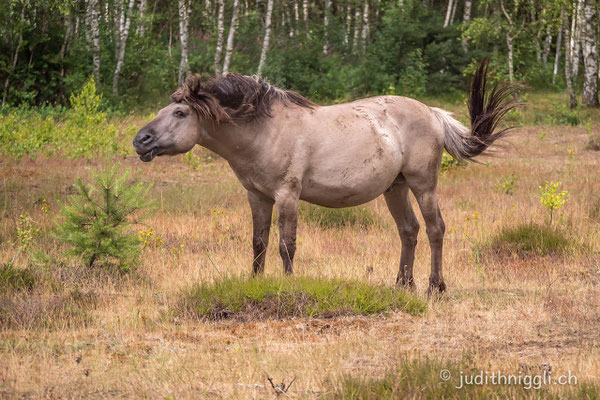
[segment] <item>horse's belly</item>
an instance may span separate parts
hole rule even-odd
[[[376,198],[389,188],[400,172],[393,169],[387,170],[369,170],[366,167],[364,170],[354,169],[349,169],[338,171],[323,171],[318,174],[311,174],[305,177],[303,181],[302,190],[300,197],[301,199],[321,206],[339,208],[360,205]]]

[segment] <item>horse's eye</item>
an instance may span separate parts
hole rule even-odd
[[[185,115],[181,110],[178,110],[174,111],[173,115],[179,118],[184,118],[185,116]]]

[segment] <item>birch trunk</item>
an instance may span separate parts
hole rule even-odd
[[[121,71],[123,65],[126,47],[127,40],[131,21],[131,17],[133,12],[133,8],[136,0],[130,0],[128,8],[128,15],[125,16],[125,22],[120,36],[119,49],[118,56],[113,78],[113,86],[112,88],[114,97],[118,95],[118,85],[119,75]],[[124,9],[123,12],[124,15]]]
[[[553,75],[552,84],[556,86],[556,79],[558,75],[559,66],[560,62],[562,41],[563,30],[565,29],[565,24],[563,19],[557,36],[556,45],[555,59],[554,60]],[[561,10],[561,14],[562,16],[562,12]]]
[[[324,9],[323,21],[324,25],[324,29],[323,50],[322,48],[323,55],[327,55],[329,46],[328,41],[328,37],[329,17],[329,13],[331,5],[331,0],[325,0]]]
[[[446,13],[444,24],[443,26],[446,27],[448,26],[450,21],[454,0],[449,0]]]
[[[598,51],[597,44],[598,14],[596,0],[586,0],[583,12],[582,40],[584,64],[584,78],[582,98],[582,103],[590,107],[599,107],[600,105],[598,98]]]
[[[512,30],[508,30],[506,34],[506,40],[508,52],[508,61],[509,77],[509,81],[513,82],[514,78],[514,69],[513,48],[513,41]]]
[[[259,64],[257,74],[259,76],[261,76],[264,69],[264,66],[266,62],[267,54],[268,49],[270,40],[271,32],[271,20],[273,8],[273,0],[268,0],[267,7],[267,11],[265,21],[265,31]]]
[[[179,23],[180,31],[181,53],[180,68],[179,66],[178,80],[179,86],[183,83],[187,73],[188,69],[188,33],[190,5],[189,6],[188,0],[179,0],[178,6],[179,10]]]
[[[139,18],[140,22],[136,30],[136,34],[140,37],[144,37],[145,33],[145,19],[144,21],[147,4],[147,0],[140,0],[139,9]]]
[[[570,108],[573,109],[577,106],[577,99],[574,91],[572,77],[572,69],[571,65],[572,55],[572,34],[568,27],[565,24],[565,77],[567,89],[569,96],[570,104]],[[566,18],[566,14],[563,9],[562,13],[564,18]]]
[[[303,0],[303,20],[306,24],[308,22],[309,10],[308,4],[308,0]]]
[[[232,15],[231,23],[228,35],[227,44],[223,66],[222,74],[227,75],[228,73],[233,51],[234,41],[235,36],[238,24],[238,19],[240,8],[240,0],[234,0],[233,10]]]
[[[472,3],[471,0],[465,0],[463,15],[463,23],[467,24],[470,20],[471,14],[471,7]],[[461,43],[463,51],[466,53],[468,52],[468,42],[466,38],[462,38]]]
[[[456,12],[458,4],[458,0],[454,0],[454,5],[453,3],[452,11],[449,24],[453,24],[455,17]]]
[[[93,73],[97,86],[100,82],[100,45],[99,20],[99,4],[98,0],[89,0],[90,8],[91,12],[90,17],[90,26],[92,35],[93,61]]]
[[[19,53],[23,43],[23,27],[25,19],[25,6],[23,3],[20,16],[19,33],[17,45],[13,54],[11,62],[11,75],[15,70],[18,59]],[[3,90],[2,107],[6,105],[8,95],[8,91],[10,80],[10,74],[7,74]]]
[[[576,14],[573,18],[572,30],[571,35],[571,59],[571,66],[573,81],[577,80],[579,68],[580,61],[581,43],[581,34],[583,14],[583,6],[586,0],[577,0]]]
[[[549,24],[548,24],[546,28],[546,36],[545,36],[543,52],[542,57],[542,61],[545,66],[548,64],[548,58],[550,51],[552,39],[551,28]]]
[[[352,12],[350,2],[351,1],[347,0],[345,14],[345,27],[344,38],[344,42],[343,42],[346,47],[349,45],[349,40],[351,28],[352,18]]]
[[[353,38],[352,53],[355,53],[354,54],[358,53],[359,40],[360,30],[360,24],[361,18],[360,9],[358,6],[355,8],[354,23],[354,31]]]
[[[215,55],[214,64],[214,68],[216,77],[222,76],[221,57],[222,57],[224,34],[224,9],[225,7],[224,0],[218,0],[218,35],[217,39]]]
[[[67,14],[67,15],[64,16],[65,20],[65,33],[63,41],[58,55],[60,60],[62,61],[63,60],[66,53],[67,47],[71,38],[73,30],[73,22],[71,16]]]
[[[366,50],[369,31],[369,2],[370,1],[366,0],[364,1],[363,16],[363,22],[361,38],[362,38],[361,54],[365,56]]]

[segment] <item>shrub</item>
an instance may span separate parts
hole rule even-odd
[[[446,172],[464,165],[464,163],[456,159],[451,155],[445,151],[444,151],[442,155],[442,159],[440,169],[441,172]]]
[[[106,265],[112,265],[111,261],[116,260],[119,268],[123,272],[127,271],[136,264],[140,249],[138,236],[130,228],[132,224],[140,223],[147,215],[144,211],[150,207],[151,203],[147,198],[150,187],[140,183],[134,184],[128,181],[130,174],[128,169],[119,175],[119,168],[117,164],[110,168],[106,168],[93,176],[95,185],[84,184],[80,179],[75,186],[77,194],[69,197],[69,205],[63,206],[60,212],[63,218],[63,222],[57,222],[55,236],[65,243],[71,246],[69,254],[82,257],[86,264],[91,267],[97,260]]]
[[[549,220],[550,224],[552,223],[554,210],[558,210],[565,204],[567,200],[568,192],[564,190],[558,193],[558,189],[561,183],[562,182],[547,182],[544,187],[540,186],[539,187],[541,195],[540,199],[540,203],[549,211]]]
[[[542,226],[531,223],[527,223],[513,227],[507,227],[500,230],[491,240],[490,245],[491,249],[498,253],[513,253],[521,255],[526,255],[530,253],[536,254],[542,256],[556,254],[563,254],[569,252],[572,247],[571,241],[560,231],[549,226]]]
[[[240,320],[292,317],[332,317],[342,315],[365,315],[397,311],[403,311],[413,315],[422,315],[426,310],[426,303],[407,291],[389,287],[372,285],[357,281],[328,280],[304,277],[292,278],[274,278],[268,277],[247,279],[239,277],[218,280],[211,284],[197,284],[185,293],[175,313],[188,317],[213,320],[233,318]]]
[[[516,175],[512,174],[507,177],[502,176],[496,185],[496,188],[502,192],[506,194],[511,195],[513,194],[515,184],[517,179],[518,179]]]
[[[351,226],[367,227],[376,225],[377,221],[377,217],[369,210],[363,207],[337,208],[330,208],[322,207],[303,202],[299,206],[299,216],[305,221],[316,225],[324,229]]]

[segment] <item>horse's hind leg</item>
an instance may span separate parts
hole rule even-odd
[[[411,175],[405,174],[408,183],[416,198],[426,224],[426,228],[431,250],[431,270],[428,293],[431,294],[440,293],[446,290],[446,286],[442,274],[442,259],[443,239],[445,231],[445,225],[441,215],[438,203],[437,190],[437,169],[435,169],[435,173],[431,175],[432,169],[422,174]]]
[[[394,185],[387,190],[384,195],[387,206],[395,221],[402,242],[402,246],[399,270],[396,282],[397,287],[401,285],[405,287],[414,288],[413,269],[419,224],[417,219],[413,211],[408,195],[409,187],[405,181]]]
[[[253,250],[254,254],[253,265],[253,272],[255,275],[264,272],[265,259],[269,238],[269,234],[271,223],[273,206],[274,201],[259,193],[248,191],[248,200],[251,208],[253,223]]]

